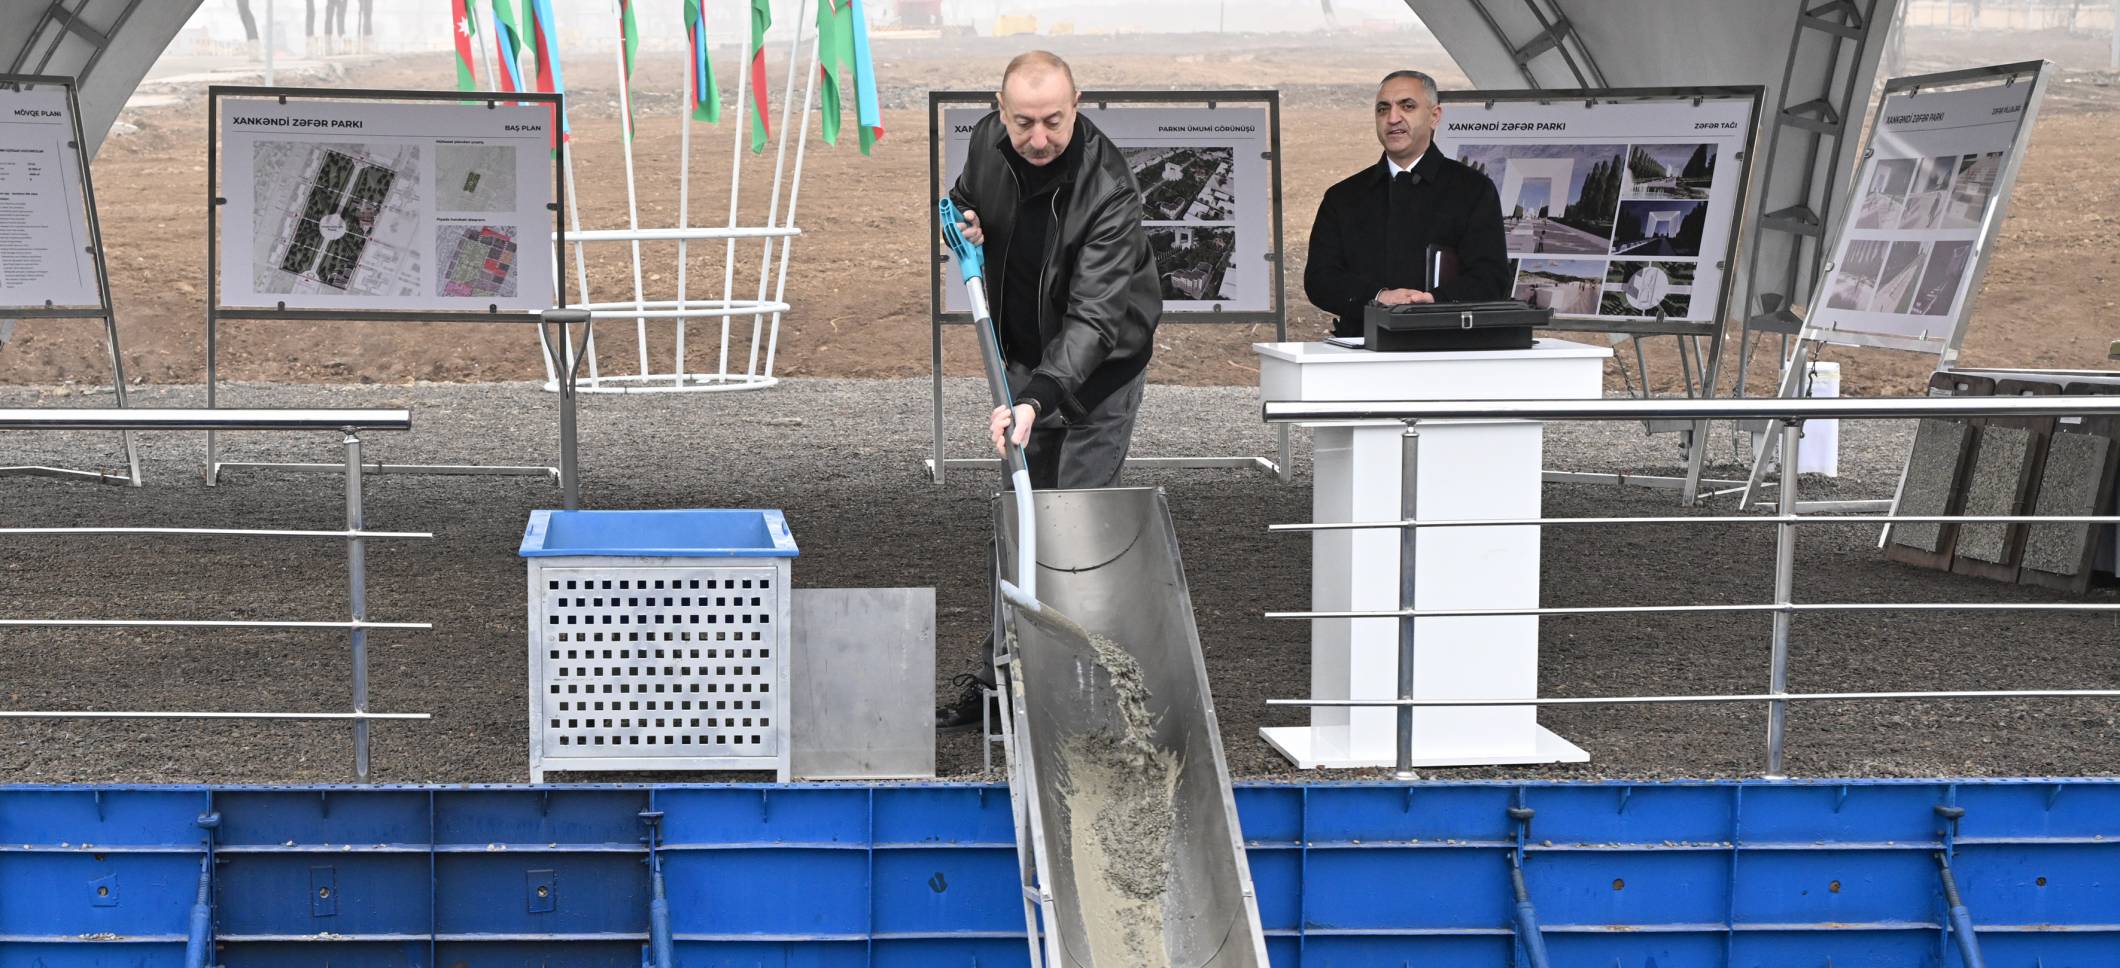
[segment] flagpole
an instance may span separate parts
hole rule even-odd
[[[734,273],[734,262],[736,255],[736,241],[733,234],[726,241],[724,261],[724,285],[721,305],[724,311],[721,317],[720,354],[717,372],[717,382],[725,382],[728,375],[729,332],[730,318],[726,311],[730,308],[733,297]],[[747,139],[748,118],[738,124],[732,143],[732,164],[727,229],[736,229],[744,143]],[[738,72],[739,88],[735,103],[740,114],[746,110],[745,98],[751,53],[748,49]],[[764,38],[761,36],[759,50],[764,50]],[[746,24],[750,14],[746,7]]]
[[[820,65],[821,35],[814,40],[806,82],[801,116],[803,120],[798,136],[794,172],[791,181],[789,206],[783,228],[794,228],[807,143],[808,121]],[[773,300],[778,303],[784,300],[793,235],[781,237],[781,251]],[[772,319],[763,376],[769,380],[773,376],[779,328],[784,314],[775,310]],[[818,0],[822,4],[831,0]]]
[[[686,376],[685,351],[687,320],[684,313],[687,308],[688,241],[681,232],[688,227],[692,112],[699,95],[697,88],[698,53],[687,44],[684,91],[680,103],[680,170],[678,226],[680,233],[676,274],[677,304],[678,314],[675,318],[675,345],[673,375],[673,387],[684,387]],[[702,29],[694,42],[703,50],[707,42]],[[689,38],[694,24],[688,22],[683,25]]]
[[[490,23],[493,39],[493,45],[480,44],[480,65],[486,69],[489,80],[489,89],[496,93],[500,91],[502,73],[505,67],[498,53],[498,45],[503,42],[500,22],[496,16]],[[552,360],[549,341],[543,325],[536,328],[540,349],[539,357],[547,376],[547,382],[557,385],[558,375]],[[560,251],[556,249],[552,251],[551,268],[555,299],[560,276]],[[475,8],[477,0],[467,0],[467,15],[475,19],[477,15]],[[509,0],[492,0],[497,3]]]
[[[778,216],[778,204],[787,154],[787,130],[793,106],[791,97],[799,51],[807,21],[801,14],[799,3],[796,18],[796,35],[790,47],[787,78],[783,91],[783,107],[769,211],[765,226],[770,229]],[[756,299],[758,303],[763,304],[772,267],[773,238],[767,235],[763,241]],[[765,317],[762,312],[754,314],[754,322],[746,373],[747,378],[756,378]],[[807,103],[803,114],[805,132],[807,128]]]
[[[575,179],[575,151],[562,151],[561,155],[570,228],[575,234],[575,266],[582,305],[592,304],[588,279],[585,243],[579,241],[581,229],[581,205]],[[560,54],[557,47],[556,24],[533,19],[532,36],[543,38],[544,47],[539,49],[534,39],[531,46],[538,57],[540,74],[549,73],[555,83],[550,86],[564,98],[563,85],[558,82]],[[595,386],[600,380],[599,364],[594,335],[594,314],[584,326],[585,332],[581,352],[588,366],[590,386]],[[565,141],[568,137],[565,112],[556,112],[556,122],[560,125],[556,137]],[[574,358],[571,349],[565,354],[568,372],[573,372]],[[548,52],[553,63],[549,67],[542,62]]]
[[[573,151],[562,152],[563,170],[570,227],[578,239],[581,231],[580,204],[575,180]],[[600,379],[594,335],[594,315],[586,325],[582,352],[589,371],[589,384],[594,387]],[[586,251],[584,243],[576,241],[575,267],[582,305],[591,303],[586,265]],[[571,349],[567,361],[571,372],[573,363]]]
[[[628,205],[628,228],[637,234],[639,226],[634,157],[630,81],[627,69],[622,7],[625,0],[613,0],[612,11],[619,16],[620,34],[615,50],[620,96],[622,141]],[[645,312],[644,287],[640,240],[631,240],[632,267],[637,312]],[[637,352],[640,374],[644,378],[650,374],[645,317],[636,316]]]
[[[474,41],[479,57],[478,65],[485,73],[487,80],[486,90],[496,91],[500,89],[498,66],[495,52],[490,44]],[[475,31],[477,20],[476,0],[466,0],[466,17],[472,22]],[[495,39],[498,43],[498,25],[494,25],[496,35]]]

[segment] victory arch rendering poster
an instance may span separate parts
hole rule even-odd
[[[1270,312],[1274,308],[1271,169],[1267,156],[1272,146],[1268,110],[1264,105],[1236,104],[1212,108],[1129,106],[1085,107],[1081,112],[1121,149],[1144,197],[1144,222],[1154,251],[1166,312]],[[965,163],[972,126],[993,109],[991,105],[944,108],[942,112],[945,191],[954,184]],[[943,311],[956,314],[970,311],[952,259],[944,264]]]
[[[1998,202],[1998,182],[2015,152],[2022,149],[2021,124],[2035,84],[2020,83],[1956,90],[1887,94],[1872,137],[1871,152],[1854,182],[1855,198],[1844,220],[1818,305],[1808,319],[1809,336],[1830,342],[1836,333],[1871,334],[1935,341],[1948,340],[1957,329],[1972,285],[1983,233]]]
[[[220,225],[220,301],[223,306],[380,311],[541,310],[551,308],[552,163],[549,107],[542,105],[430,104],[366,101],[224,99],[220,104],[220,194],[228,199]]]
[[[1658,97],[1608,101],[1485,100],[1480,91],[1446,96],[1437,143],[1445,154],[1489,176],[1499,191],[1509,256],[1515,269],[1512,296],[1565,317],[1597,320],[1616,329],[1647,317],[1702,323],[1714,322],[1744,187],[1744,155],[1752,134],[1755,97]]]
[[[65,90],[57,86],[19,90],[0,88],[0,307],[88,307],[102,304],[82,188],[83,179],[74,142],[74,125]]]

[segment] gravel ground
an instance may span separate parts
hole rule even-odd
[[[581,428],[588,507],[782,507],[804,551],[794,570],[802,586],[920,585],[937,588],[940,676],[970,668],[986,620],[987,475],[960,473],[942,487],[927,484],[919,461],[929,447],[927,381],[798,380],[764,393],[584,398]],[[370,528],[434,532],[432,542],[377,542],[370,552],[370,617],[433,623],[434,630],[372,634],[373,709],[432,712],[432,721],[375,726],[374,779],[380,782],[519,782],[525,778],[522,564],[514,552],[528,511],[557,504],[556,488],[537,479],[373,476],[365,493]],[[1144,471],[1128,481],[1169,491],[1233,775],[1251,778],[1290,774],[1256,729],[1302,719],[1262,700],[1300,696],[1309,682],[1303,626],[1262,620],[1261,611],[1305,606],[1309,542],[1265,527],[1309,517],[1307,442],[1298,434],[1294,483],[1233,471]],[[13,629],[0,636],[0,709],[343,710],[346,648],[342,634]],[[7,538],[0,559],[0,616],[337,619],[344,607],[344,556],[335,543],[274,539]],[[1799,691],[2120,686],[2120,620],[2104,614],[1800,615],[1793,640],[1792,687]],[[1789,768],[1798,775],[2105,775],[2120,773],[2120,728],[2112,700],[1801,705],[1790,715]],[[352,778],[345,725],[13,720],[0,722],[0,782],[319,782]],[[238,471],[216,489],[200,486],[203,434],[145,434],[148,487],[132,490],[37,478],[0,478],[0,526],[340,527],[343,495],[330,478]],[[1546,618],[1542,627],[1541,689],[1555,696],[1763,691],[1766,685],[1767,615]],[[1549,528],[1543,542],[1544,601],[1550,605],[1760,601],[1770,592],[1771,528]],[[413,408],[416,432],[371,435],[369,457],[401,462],[542,463],[553,453],[554,399],[528,384],[230,387],[226,405]],[[1764,711],[1754,706],[1548,708],[1540,721],[1592,752],[1586,766],[1432,771],[1441,778],[1748,776],[1763,767]],[[1870,528],[1819,525],[1800,533],[1798,600],[2061,602],[2068,596],[1898,566],[1882,559]],[[1273,446],[1249,388],[1154,387],[1148,393],[1136,454],[1268,454]],[[1636,424],[1550,426],[1549,467],[1664,472],[1677,458],[1673,437],[1646,437]],[[1887,497],[1912,431],[1909,424],[1845,426],[1840,478],[1805,493]],[[1555,516],[1673,514],[1670,494],[1600,485],[1547,485],[1545,512]],[[15,434],[1,463],[116,464],[116,435]],[[228,441],[226,459],[337,459],[334,435],[247,435]],[[974,455],[983,386],[951,380],[952,452]],[[109,400],[73,389],[0,387],[0,406],[78,406]],[[965,777],[981,768],[975,736],[940,737],[940,772]],[[197,405],[198,387],[141,389],[140,406]]]

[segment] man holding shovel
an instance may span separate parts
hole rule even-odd
[[[1143,223],[1143,201],[1124,155],[1104,134],[1078,113],[1079,94],[1068,64],[1050,52],[1032,51],[1013,58],[1004,73],[996,109],[973,127],[965,166],[950,194],[964,215],[959,231],[986,254],[991,308],[1006,365],[1012,405],[994,408],[989,427],[998,452],[1014,422],[1014,443],[1024,446],[1032,484],[1037,490],[1116,487],[1126,457],[1162,305],[1161,282]],[[938,727],[976,725],[980,715],[982,673],[956,677],[963,694],[955,704],[938,709]]]

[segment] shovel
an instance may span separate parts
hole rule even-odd
[[[1006,448],[1018,533],[1017,584],[998,578],[1002,598],[1017,609],[1024,618],[1047,631],[1089,644],[1092,637],[1077,623],[1041,603],[1036,596],[1035,528],[1032,492],[1024,449],[1010,442]],[[952,198],[945,196],[937,202],[943,237],[955,257],[967,291],[990,389],[996,408],[1008,408],[1010,423],[1007,438],[1015,436],[1015,419],[999,339],[989,309],[981,248],[966,240],[958,227],[964,219]]]

